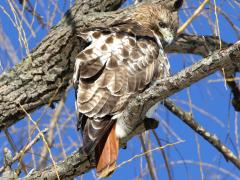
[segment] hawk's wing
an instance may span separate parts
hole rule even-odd
[[[80,35],[85,39],[92,43],[82,51],[76,58],[74,77],[73,78],[75,86],[77,89],[77,97],[76,104],[78,111],[89,118],[82,126],[82,129],[84,126],[84,145],[89,143],[88,141],[94,142],[95,145],[104,134],[104,133],[112,124],[111,116],[115,115],[121,112],[127,103],[129,98],[137,93],[142,91],[155,79],[160,75],[162,78],[167,71],[166,70],[164,64],[158,57],[159,53],[157,44],[151,36],[140,35],[132,29],[126,31],[122,31],[124,26],[119,25],[120,28],[115,27],[108,29],[101,29],[89,31]]]

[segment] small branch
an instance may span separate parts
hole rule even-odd
[[[19,0],[19,4],[21,4],[26,11],[30,13],[32,16],[36,18],[38,22],[41,26],[43,28],[47,27],[46,26],[46,23],[44,21],[42,16],[37,13],[36,9],[34,9],[34,8],[29,0]]]
[[[60,179],[56,166],[56,164],[53,157],[51,150],[48,145],[44,135],[40,129],[38,125],[32,118],[30,115],[24,108],[20,103],[19,105],[27,116],[29,121],[34,124],[35,129],[36,128],[40,135],[43,141],[45,146],[47,147],[49,155],[54,167],[56,175],[58,180],[60,180]]]
[[[190,18],[179,28],[177,32],[180,33],[186,29],[189,24],[199,15],[205,6],[209,1],[210,0],[204,0],[204,2],[198,7]]]
[[[22,159],[23,157],[26,153],[27,152],[29,151],[34,144],[38,142],[41,137],[40,133],[38,133],[38,135],[29,143],[24,147],[17,153],[16,154],[12,159],[11,164],[12,164],[18,160]],[[41,131],[43,134],[44,134],[49,130],[47,128]],[[4,171],[4,167],[1,167],[0,169],[0,173],[2,173]]]
[[[7,128],[6,130],[5,128],[4,132],[12,149],[14,150],[14,153],[17,153],[18,151],[17,147],[14,142]],[[28,172],[25,164],[22,160],[21,158],[20,161],[19,161],[21,165],[22,168],[19,169],[24,169],[22,170],[26,173],[24,174],[28,174]]]
[[[201,136],[211,144],[224,156],[227,161],[231,161],[236,167],[240,169],[240,159],[237,158],[232,152],[232,151],[223,144],[221,142],[217,137],[217,136],[210,133],[199,124],[197,122],[192,116],[190,113],[188,113],[184,112],[181,108],[177,107],[173,102],[169,100],[165,100],[163,103],[166,108],[178,117],[185,123],[193,130]]]
[[[53,145],[54,139],[54,134],[57,123],[59,119],[59,117],[62,111],[62,109],[64,106],[66,96],[68,92],[69,88],[68,87],[64,95],[61,99],[59,103],[58,104],[57,108],[56,108],[54,113],[53,114],[51,121],[50,120],[49,130],[46,136],[46,140],[48,144],[48,145],[50,149]],[[41,156],[39,162],[39,169],[46,167],[48,158],[48,150],[47,146],[43,146],[41,150]]]
[[[17,179],[17,175],[14,170],[11,169],[11,165],[13,160],[12,157],[11,151],[7,148],[5,146],[4,151],[4,171],[1,177],[0,178],[1,179]]]
[[[153,149],[151,149],[146,152],[139,154],[138,154],[127,160],[116,166],[118,167],[114,168],[117,169],[126,164],[132,161],[137,158],[139,158],[147,154],[151,153],[155,151],[164,149],[165,148],[170,146],[174,146],[180,143],[182,143],[185,141],[177,141],[177,142],[164,145],[164,146],[157,147]]]
[[[204,57],[206,57],[210,55],[215,51],[218,50],[217,47],[219,43],[219,38],[215,36],[193,35],[182,33],[183,34],[179,34],[175,42],[166,48],[166,52],[169,53],[176,53],[193,54],[198,55]],[[233,45],[231,43],[227,43],[223,41],[221,42],[223,50],[225,48],[231,47],[229,46]]]
[[[148,151],[144,142],[144,139],[142,133],[139,137],[140,139],[141,145],[145,154],[145,157],[147,162],[150,175],[152,180],[155,180],[156,178],[156,172],[152,161],[151,160],[150,155],[149,153],[145,153]]]
[[[166,166],[167,171],[169,180],[172,180],[173,179],[171,174],[170,167],[168,162],[168,158],[166,154],[165,155],[165,151],[163,148],[161,151],[164,161],[164,162]],[[156,139],[159,146],[162,147],[162,144],[159,137],[158,136],[154,128],[152,131],[155,138]]]

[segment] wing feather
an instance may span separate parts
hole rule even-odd
[[[145,38],[145,36],[138,36],[140,32],[139,29],[135,34],[133,29],[129,29],[125,32],[122,31],[123,27],[118,28],[109,28],[108,33],[102,30],[91,31],[84,33],[84,39],[91,39],[91,44],[78,55],[76,59],[74,77],[74,83],[79,83],[74,87],[78,87],[77,92],[77,108],[79,112],[84,114],[90,118],[87,122],[83,132],[89,133],[89,137],[86,133],[84,136],[85,141],[95,141],[99,133],[103,133],[107,129],[103,126],[109,126],[113,123],[109,117],[121,112],[133,95],[142,91],[154,80],[159,76],[161,68],[157,67],[161,64],[161,59],[158,58],[158,45],[150,38]],[[104,117],[108,117],[108,122],[107,123]]]

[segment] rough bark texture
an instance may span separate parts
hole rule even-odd
[[[168,53],[177,52],[175,53],[193,54],[205,57],[211,54],[215,51],[219,49],[219,38],[212,36],[200,36],[185,34],[183,33],[179,35],[174,43],[166,49]],[[222,48],[226,48],[233,44],[231,44],[223,41],[222,42]]]

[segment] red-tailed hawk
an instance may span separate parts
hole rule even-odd
[[[157,79],[161,79],[167,77],[169,73],[169,68],[167,60],[161,55],[164,45],[171,43],[175,37],[178,25],[177,9],[182,5],[182,0],[175,0],[174,10],[171,10],[162,5],[150,4],[141,5],[123,18],[117,20],[108,27],[98,27],[89,29],[79,34],[83,39],[90,43],[84,50],[77,55],[73,79],[76,92],[76,107],[79,114],[79,119],[78,128],[82,130],[84,151],[89,154],[95,152],[97,173],[98,177],[106,177],[114,170],[118,154],[119,144],[119,138],[126,136],[129,132],[128,125],[118,119],[128,102],[138,94],[144,91],[153,82]]]

